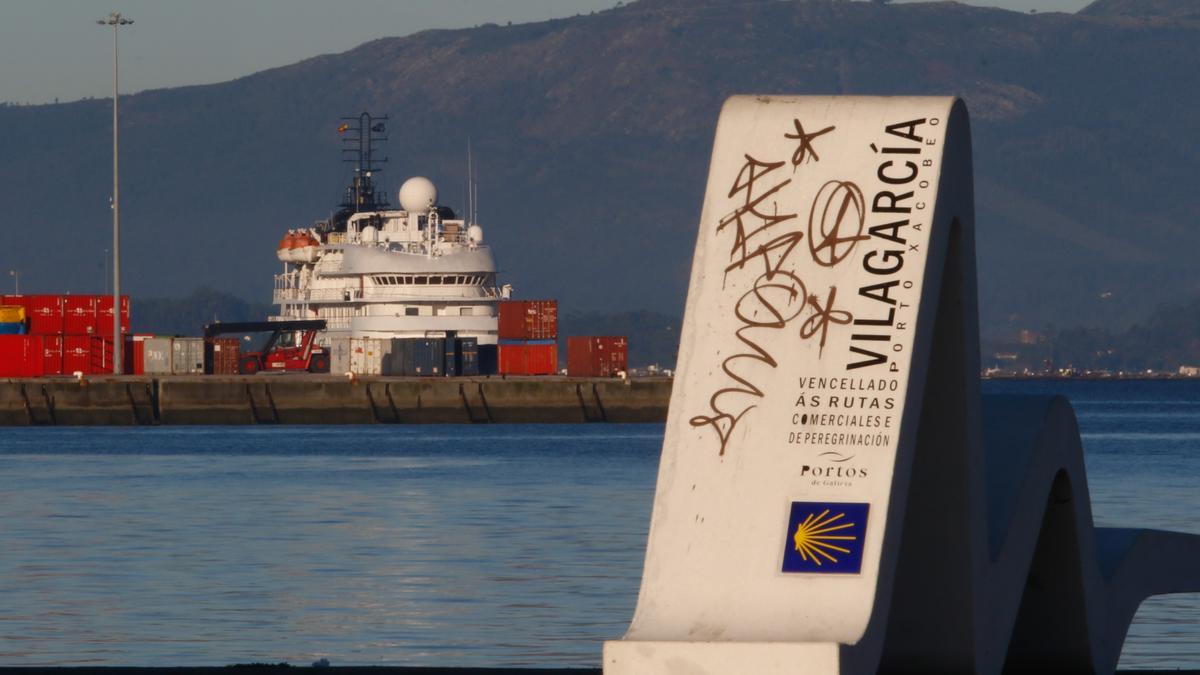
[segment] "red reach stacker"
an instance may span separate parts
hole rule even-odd
[[[260,372],[295,372],[326,373],[330,372],[330,355],[327,349],[315,344],[316,334],[326,328],[326,320],[293,320],[287,321],[214,323],[204,327],[205,347],[205,373],[212,373],[212,339],[218,335],[270,332],[269,336],[260,351],[243,352],[239,358],[239,370],[241,374],[254,374]]]

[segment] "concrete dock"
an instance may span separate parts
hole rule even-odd
[[[403,378],[281,374],[248,376],[193,376],[6,379],[0,381],[0,426],[108,425],[117,426],[164,425],[326,424],[609,423],[661,422],[665,420],[673,380],[668,378],[592,379],[553,377]]]
[[[0,668],[0,675],[116,675],[120,674],[137,675],[271,675],[297,673],[312,673],[318,675],[602,675],[600,668],[444,668],[390,667],[386,665],[368,665],[318,668],[298,667],[282,664],[243,664],[204,668],[172,667],[150,668],[92,667],[51,668]],[[1200,670],[1117,670],[1118,675],[1200,675]]]

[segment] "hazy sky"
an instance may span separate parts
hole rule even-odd
[[[94,23],[115,9],[136,21],[121,29],[121,92],[126,93],[147,89],[224,81],[320,54],[344,51],[374,38],[404,35],[430,28],[462,28],[484,23],[529,22],[611,8],[616,0],[327,0],[0,0],[0,101],[36,103],[111,95],[112,28]],[[995,6],[1020,11],[1077,11],[1090,0],[972,0],[970,4]],[[769,0],[745,0],[754,4]]]

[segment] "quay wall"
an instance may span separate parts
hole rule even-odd
[[[363,424],[657,422],[665,421],[672,383],[670,378],[600,379],[549,377],[411,378],[389,377],[363,377],[352,380],[342,376],[292,375],[193,376],[0,379],[0,426],[117,425]]]

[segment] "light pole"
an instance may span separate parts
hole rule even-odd
[[[20,295],[19,286],[19,280],[20,272],[16,270],[10,270],[9,272],[10,276],[14,277],[14,295]]]
[[[123,17],[119,12],[112,12],[108,17],[98,20],[98,24],[113,27],[114,48],[113,57],[113,192],[112,196],[113,232],[113,375],[122,374],[123,341],[121,331],[120,262],[119,165],[118,161],[119,151],[118,102],[119,91],[118,30],[120,26],[132,24],[133,20]]]

